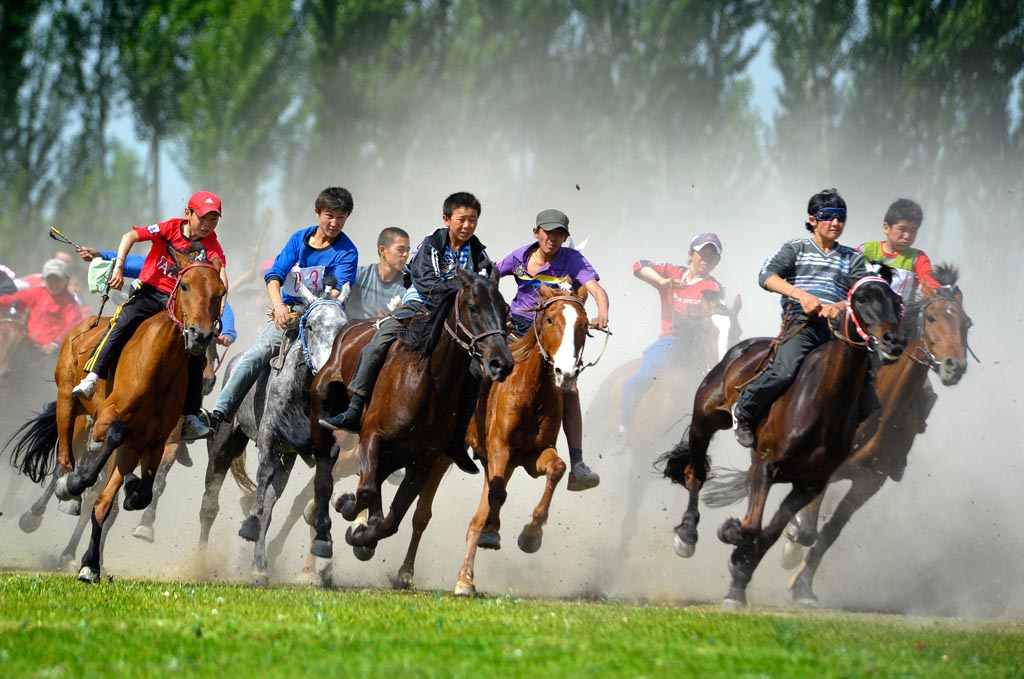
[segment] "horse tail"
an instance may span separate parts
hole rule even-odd
[[[5,445],[4,449],[14,444],[11,456],[12,465],[35,482],[39,483],[56,470],[56,451],[58,440],[58,432],[56,412],[56,401],[44,405],[43,411],[31,419],[14,432]]]
[[[670,451],[664,453],[657,458],[654,464],[655,469],[674,483],[685,486],[687,467],[691,465],[692,459],[689,441],[689,428],[688,426],[679,443]]]
[[[243,454],[237,457],[231,462],[230,469],[233,478],[240,489],[245,495],[255,494],[256,490],[256,485],[247,472],[245,468],[245,455]]]
[[[717,468],[704,487],[703,501],[708,508],[720,508],[730,506],[748,497],[748,471],[731,468]]]

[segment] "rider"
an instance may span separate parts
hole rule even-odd
[[[742,446],[752,448],[755,444],[754,427],[773,402],[794,380],[802,360],[813,349],[833,339],[828,320],[838,319],[845,308],[847,294],[855,281],[867,275],[864,255],[856,250],[838,243],[847,219],[846,203],[834,188],[812,195],[808,203],[806,228],[813,236],[789,240],[762,266],[758,282],[766,290],[780,294],[783,311],[783,341],[776,346],[773,361],[740,394],[733,410],[735,436]],[[869,376],[861,396],[860,410],[861,416],[879,406]]]
[[[658,377],[677,363],[685,333],[689,331],[688,320],[705,318],[721,307],[724,292],[718,281],[710,275],[721,260],[722,243],[715,233],[703,233],[695,236],[689,244],[689,267],[639,260],[633,264],[634,276],[656,288],[661,298],[661,336],[645,350],[640,367],[623,385],[620,408],[619,436],[625,439],[641,399],[654,384]]]
[[[893,269],[892,289],[903,297],[905,304],[920,301],[919,285],[923,284],[937,290],[942,285],[933,277],[931,261],[923,251],[912,247],[923,222],[923,210],[918,203],[910,199],[900,198],[893,202],[886,212],[882,226],[885,240],[864,242],[859,248],[870,262],[883,263]],[[926,421],[938,397],[926,376],[919,400],[919,433],[926,432]]]
[[[115,311],[108,328],[85,365],[88,374],[72,391],[72,395],[86,399],[93,397],[99,376],[106,377],[110,368],[116,365],[122,349],[139,325],[148,318],[164,311],[177,282],[179,273],[169,248],[185,254],[194,261],[220,262],[220,278],[227,289],[226,259],[215,232],[222,214],[221,200],[216,194],[200,190],[192,195],[184,212],[185,219],[177,218],[143,227],[135,227],[124,234],[119,245],[109,283],[111,288],[119,291],[123,285],[125,261],[133,245],[141,240],[153,242],[138,279],[140,283],[128,299]],[[188,384],[184,408],[185,415],[181,432],[182,440],[190,441],[209,436],[213,431],[197,418],[202,399],[202,375],[206,360],[205,356],[188,356]]]
[[[351,193],[343,187],[329,187],[320,192],[314,205],[319,224],[295,231],[263,277],[272,305],[272,318],[255,343],[236,363],[207,419],[213,425],[233,419],[245,395],[285,342],[292,313],[304,306],[304,301],[298,294],[300,281],[315,295],[320,295],[326,285],[333,284],[338,290],[346,283],[354,283],[359,254],[354,242],[342,231],[355,206]]]
[[[386,227],[380,232],[377,242],[378,262],[359,267],[347,304],[350,318],[371,318],[385,315],[390,312],[389,306],[399,303],[407,288],[404,282],[403,270],[410,254],[410,240],[407,232],[398,227]]]
[[[406,281],[409,285],[402,304],[411,313],[424,312],[436,306],[458,280],[456,270],[461,267],[475,272],[488,273],[493,266],[482,243],[475,235],[481,209],[480,201],[471,193],[457,192],[447,197],[443,204],[442,218],[444,224],[421,242],[412,260],[408,265]],[[336,416],[319,420],[320,425],[333,430],[342,429],[359,433],[363,411],[371,396],[376,379],[401,326],[401,322],[392,315],[381,321],[374,336],[361,351],[355,373],[348,387],[352,394],[348,409]],[[455,430],[445,452],[463,472],[478,474],[480,470],[470,457],[465,442],[465,436],[475,408],[481,379],[470,371],[463,384]]]
[[[519,337],[530,330],[534,322],[533,310],[540,302],[538,288],[541,284],[557,287],[567,280],[575,291],[583,286],[597,300],[598,314],[590,323],[591,327],[605,329],[608,324],[609,299],[606,292],[599,283],[599,275],[581,253],[571,247],[562,247],[569,235],[569,217],[559,210],[549,209],[538,213],[533,231],[536,242],[520,247],[504,258],[496,267],[500,276],[514,275],[517,283],[517,291],[512,301],[510,319],[514,336]],[[570,454],[570,473],[567,486],[569,491],[584,491],[600,484],[600,476],[591,470],[583,461],[583,422],[578,390],[575,386],[563,395],[563,427]]]
[[[33,346],[43,355],[52,355],[59,351],[62,341],[67,334],[81,319],[81,309],[77,300],[68,288],[69,279],[64,262],[58,259],[50,259],[43,264],[42,273],[44,285],[17,291],[0,297],[0,308],[4,309],[16,304],[29,314],[27,324],[27,337]]]

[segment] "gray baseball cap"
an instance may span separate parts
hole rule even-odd
[[[535,226],[549,232],[558,229],[564,229],[568,235],[569,231],[569,219],[566,214],[556,209],[547,209],[538,213]]]

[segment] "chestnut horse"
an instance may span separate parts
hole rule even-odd
[[[350,526],[345,537],[359,559],[370,559],[379,540],[392,536],[454,434],[461,387],[470,371],[502,382],[512,370],[514,362],[504,337],[509,311],[495,281],[460,268],[456,271],[458,286],[447,293],[430,313],[409,318],[398,340],[391,346],[362,420],[359,444],[360,472],[357,492],[340,495],[335,506],[347,521],[354,521],[363,509],[369,509],[367,523]],[[338,413],[347,406],[347,391],[343,384],[353,376],[359,351],[372,336],[373,321],[353,321],[336,337],[331,357],[315,377],[311,389],[311,418],[316,455],[328,455],[333,441],[332,433],[319,425],[318,419]],[[310,550],[317,556],[329,558],[332,554],[328,508],[332,488],[329,479],[314,488],[316,538]],[[397,469],[407,470],[385,519],[382,506],[381,483]]]
[[[929,371],[935,371],[944,386],[956,385],[967,370],[967,334],[972,322],[962,307],[962,295],[956,285],[958,271],[950,265],[938,265],[933,274],[942,286],[936,292],[924,285],[922,300],[908,306],[906,313],[908,348],[896,363],[881,368],[878,372],[878,394],[883,407],[879,414],[868,419],[858,428],[852,455],[832,474],[831,483],[844,478],[852,483],[819,535],[817,528],[820,507],[825,492],[821,493],[793,519],[793,541],[785,544],[787,554],[798,550],[800,544],[811,547],[800,569],[790,582],[794,603],[806,606],[817,606],[817,598],[812,589],[814,576],[822,558],[855,512],[879,491],[889,478],[896,482],[901,480],[920,422],[919,400]]]
[[[166,312],[143,321],[125,346],[110,379],[100,379],[95,395],[87,401],[70,395],[92,350],[107,329],[102,323],[92,327],[95,318],[85,319],[63,340],[55,376],[58,389],[57,401],[19,430],[20,436],[12,453],[12,462],[37,483],[54,469],[54,443],[61,475],[54,490],[61,501],[80,496],[85,489],[95,484],[101,472],[113,456],[105,487],[93,508],[91,537],[78,578],[85,582],[98,582],[100,571],[102,526],[121,486],[125,485],[125,510],[144,509],[151,501],[155,474],[163,455],[165,442],[181,417],[186,391],[186,368],[189,355],[202,355],[218,333],[222,301],[226,293],[217,266],[193,262],[184,255],[173,253],[180,271],[177,285],[171,294]],[[84,448],[89,437],[88,447],[96,456],[76,465],[74,451]],[[141,479],[132,472],[141,463]],[[89,438],[90,417],[93,421]]]
[[[729,518],[719,530],[720,540],[736,546],[730,560],[731,586],[723,604],[728,610],[746,606],[746,587],[763,555],[777,539],[792,516],[825,488],[832,473],[849,455],[857,422],[858,401],[869,369],[869,351],[878,351],[885,362],[895,362],[907,343],[901,324],[902,301],[882,277],[870,276],[859,280],[850,288],[845,315],[835,331],[836,339],[812,351],[803,361],[793,384],[773,403],[767,415],[757,424],[748,477],[750,502],[745,520]],[[692,422],[680,443],[657,461],[667,478],[688,488],[689,502],[675,535],[675,551],[682,557],[691,557],[697,540],[699,494],[708,474],[707,448],[715,431],[730,428],[732,408],[743,386],[755,377],[774,340],[756,337],[735,345],[704,379],[694,399]],[[765,504],[771,485],[791,482],[792,488],[767,526],[762,526]]]
[[[566,470],[566,463],[558,456],[555,446],[561,428],[563,412],[562,392],[572,389],[583,367],[582,354],[588,332],[588,318],[585,310],[586,290],[578,297],[567,292],[540,285],[540,302],[534,310],[534,328],[511,346],[515,366],[507,380],[499,383],[483,385],[475,416],[466,440],[485,464],[483,491],[479,506],[469,525],[466,538],[466,555],[455,586],[455,595],[475,596],[474,565],[477,548],[500,549],[500,511],[507,497],[507,485],[513,471],[521,466],[532,478],[546,477],[546,484],[540,501],[518,539],[519,548],[526,553],[535,553],[541,546],[543,527],[547,520],[554,491]]]

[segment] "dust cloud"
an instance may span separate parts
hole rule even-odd
[[[484,158],[458,147],[420,160],[415,172],[397,172],[388,180],[343,176],[325,167],[318,186],[286,186],[287,201],[307,204],[300,210],[273,203],[274,218],[260,257],[272,256],[294,229],[313,223],[312,201],[321,187],[340,183],[353,191],[357,206],[345,229],[361,249],[363,264],[374,260],[376,234],[384,226],[403,226],[418,240],[439,225],[442,199],[455,190],[473,191],[484,207],[478,233],[494,259],[531,240],[535,213],[556,207],[570,215],[572,236],[598,271],[611,299],[611,340],[601,362],[582,376],[579,384],[589,433],[612,412],[593,397],[613,369],[637,357],[658,335],[658,293],[632,276],[631,263],[638,258],[685,263],[689,239],[698,232],[717,231],[725,246],[716,274],[730,296],[743,295],[743,337],[777,334],[780,300],[755,284],[759,265],[786,239],[803,235],[804,206],[811,193],[836,185],[850,205],[851,218],[841,242],[853,245],[880,237],[885,206],[899,196],[915,197],[912,184],[879,196],[833,175],[794,189],[781,179],[755,183],[744,196],[703,185],[698,173],[671,192],[650,192],[640,179],[573,166],[573,144],[530,156],[528,165],[554,168],[509,182],[509,167],[521,165],[523,158]],[[998,272],[995,245],[971,246],[967,223],[950,216],[941,251],[927,216],[939,209],[925,204],[926,220],[917,243],[936,260],[959,264],[965,305],[974,322],[969,341],[979,356],[957,387],[935,386],[940,396],[926,433],[918,438],[902,483],[890,483],[857,515],[822,563],[815,589],[825,607],[1019,620],[1024,614],[1024,530],[1015,520],[1020,503],[1022,407],[1013,385],[1024,380],[1018,349],[1024,323],[1019,270]],[[630,456],[612,456],[606,438],[588,435],[584,456],[603,479],[599,488],[583,493],[556,492],[541,551],[530,556],[517,550],[516,537],[542,494],[543,482],[518,471],[511,480],[503,518],[503,550],[478,553],[475,582],[482,593],[680,603],[717,601],[727,591],[729,547],[716,540],[716,529],[727,516],[741,515],[742,507],[702,511],[701,536],[694,558],[683,561],[672,552],[672,532],[685,507],[685,491],[651,474],[652,460],[679,439],[680,426]],[[104,549],[104,574],[126,577],[247,581],[253,546],[235,535],[243,516],[238,488],[226,481],[206,569],[197,568],[198,512],[207,455],[202,444],[190,446],[196,466],[173,468],[159,506],[153,545],[130,536],[140,514],[121,512]],[[415,582],[419,589],[452,590],[461,563],[464,531],[479,500],[481,479],[455,472],[443,481],[419,554]],[[52,500],[39,530],[28,535],[18,529],[18,518],[41,490],[13,473],[5,458],[1,472],[0,563],[6,568],[47,569],[63,549],[76,519],[56,512]],[[331,567],[335,586],[387,587],[403,558],[410,531],[410,515],[397,536],[380,544],[374,561],[358,562],[344,543],[345,520],[333,513],[335,556]],[[53,384],[37,380],[13,387],[0,423],[4,437],[54,396]],[[752,605],[787,606],[789,599],[776,545],[756,573],[747,594]],[[251,344],[262,325],[267,300],[259,285],[233,292],[240,338],[229,354],[237,354]],[[296,583],[308,553],[309,535],[301,521],[289,537],[271,581]],[[254,229],[231,221],[230,210],[219,230],[230,259],[248,262]],[[620,534],[628,480],[645,479],[638,523],[628,536]],[[745,468],[746,453],[723,431],[711,445],[714,464]],[[311,473],[299,462],[275,514],[278,526]],[[998,249],[1021,251],[1023,235],[1008,227]],[[587,360],[596,358],[602,338],[596,334],[587,347]],[[247,467],[254,477],[257,451],[249,445]],[[671,405],[683,419],[692,404],[684,400]],[[354,491],[355,478],[341,478],[337,488]],[[769,504],[776,507],[782,490],[775,490]],[[385,485],[385,499],[389,502],[395,487]],[[87,543],[73,550],[79,558]]]

